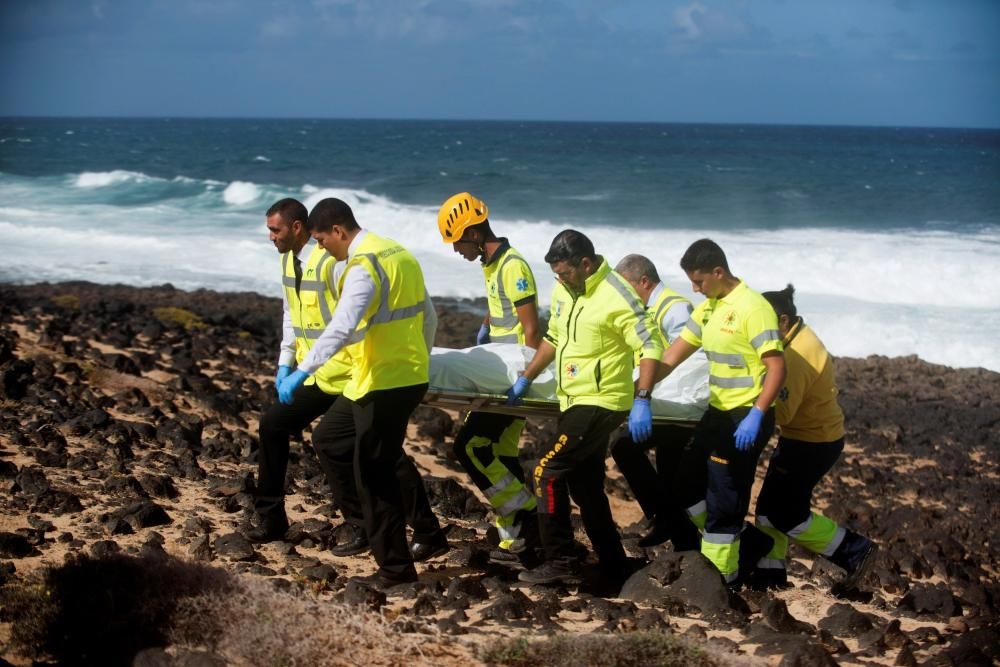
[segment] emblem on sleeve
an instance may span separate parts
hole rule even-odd
[[[527,278],[521,277],[516,282],[516,286],[519,291],[523,292],[528,290],[529,284]]]

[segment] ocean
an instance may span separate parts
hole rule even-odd
[[[723,245],[733,271],[760,292],[795,284],[799,310],[835,355],[917,355],[933,363],[1000,370],[1000,288],[1000,130],[656,124],[339,120],[106,119],[40,119],[0,118],[0,282],[76,280],[278,294],[278,258],[264,228],[264,210],[279,197],[296,196],[308,206],[332,195],[350,203],[361,225],[402,242],[420,258],[432,296],[482,297],[481,272],[442,243],[436,227],[436,209],[450,194],[467,189],[488,202],[495,231],[510,238],[534,266],[545,306],[554,279],[542,259],[553,235],[569,226],[585,232],[612,264],[633,251],[653,259],[666,283],[683,294],[692,293],[677,260],[692,241],[708,236]]]

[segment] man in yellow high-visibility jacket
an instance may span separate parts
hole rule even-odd
[[[489,212],[486,203],[466,191],[452,196],[440,207],[437,224],[443,240],[467,261],[480,261],[485,279],[488,313],[476,337],[477,343],[516,343],[537,349],[541,338],[538,319],[536,282],[531,267],[506,238],[496,236],[488,219]],[[500,563],[518,562],[522,557],[527,558],[538,542],[535,498],[525,486],[524,471],[519,460],[519,442],[525,423],[524,419],[497,413],[470,411],[454,441],[453,453],[494,509],[500,549],[491,553],[491,559]]]
[[[326,360],[347,346],[352,363],[352,375],[342,394],[314,431],[313,441],[328,473],[336,479],[335,494],[356,485],[359,506],[351,507],[351,497],[338,499],[343,512],[360,514],[379,569],[373,576],[358,578],[377,587],[415,581],[417,577],[413,562],[445,553],[449,545],[427,500],[426,492],[413,463],[402,449],[409,417],[423,397],[428,385],[429,345],[423,323],[434,311],[425,289],[422,271],[414,256],[397,243],[360,228],[349,205],[339,199],[328,198],[316,203],[306,223],[314,239],[337,259],[348,262],[340,283],[341,298],[330,322],[297,371],[283,381],[295,385],[324,364]],[[413,552],[407,545],[404,517],[406,505],[412,507],[414,538]]]
[[[627,561],[604,489],[605,461],[610,433],[628,416],[631,434],[638,442],[648,438],[652,429],[650,394],[663,346],[650,315],[628,282],[612,270],[587,237],[576,230],[565,230],[555,237],[545,258],[559,281],[554,288],[548,330],[531,362],[508,392],[509,402],[516,402],[526,394],[532,381],[554,361],[560,407],[559,434],[533,470],[533,479],[545,563],[519,574],[520,581],[539,584],[580,583],[579,556],[575,549],[570,514],[570,497],[579,506],[584,526],[599,559],[601,570],[610,578],[620,577],[627,569]],[[640,356],[638,382],[632,383],[636,353]]]
[[[750,584],[757,588],[779,588],[786,585],[785,556],[789,539],[838,565],[848,573],[840,585],[849,588],[857,584],[873,563],[877,547],[871,540],[810,509],[813,489],[838,460],[844,446],[844,416],[838,402],[833,360],[820,340],[797,312],[792,284],[783,290],[762,293],[776,312],[787,365],[786,381],[776,403],[776,421],[781,430],[777,447],[772,455],[756,505],[756,525],[774,539],[774,548],[758,562]]]
[[[784,382],[785,366],[775,313],[768,302],[731,273],[724,251],[710,239],[700,239],[689,247],[679,262],[691,281],[693,290],[708,297],[694,309],[687,326],[665,352],[661,372],[663,378],[701,347],[709,360],[710,406],[697,426],[691,445],[682,456],[675,479],[682,488],[677,490],[679,501],[694,518],[701,512],[693,507],[704,503],[705,521],[700,551],[717,567],[727,584],[736,587],[742,586],[741,563],[750,568],[772,548],[773,540],[751,525],[744,526],[758,459],[774,429],[774,402]],[[707,477],[707,488],[701,483]]]
[[[283,321],[276,389],[304,358],[329,321],[337,302],[337,292],[334,275],[335,260],[322,247],[311,241],[306,225],[308,214],[304,205],[296,199],[286,198],[275,203],[266,211],[266,224],[270,239],[281,254],[283,294]],[[284,505],[284,491],[289,452],[289,440],[330,408],[350,378],[350,359],[342,352],[333,356],[303,385],[292,394],[282,396],[262,414],[259,427],[258,474],[253,497],[258,525],[247,532],[247,537],[253,542],[268,542],[282,538],[287,530],[288,521]]]

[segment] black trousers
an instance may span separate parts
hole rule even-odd
[[[300,432],[329,409],[339,395],[325,393],[314,384],[300,386],[294,394],[292,405],[286,405],[279,402],[272,405],[261,416],[259,427],[258,473],[254,501],[255,510],[262,521],[285,521],[284,496],[285,479],[288,465],[290,437]]]
[[[685,446],[693,434],[692,427],[669,424],[653,425],[652,436],[645,443],[635,443],[627,430],[612,445],[612,455],[647,518],[665,518],[670,511],[670,490],[673,485],[673,478]],[[651,464],[646,451],[655,446],[656,468]]]
[[[570,497],[579,507],[585,530],[603,567],[613,568],[625,562],[625,554],[604,488],[605,462],[610,434],[624,419],[627,413],[586,405],[572,407],[561,413],[558,422],[559,434],[549,450],[540,460],[533,470],[534,491],[536,496],[540,535],[547,560],[573,564],[576,560],[573,550],[573,531],[570,519]]]
[[[416,576],[405,533],[406,522],[412,525],[414,542],[432,542],[443,538],[440,525],[430,506],[422,480],[412,460],[403,449],[409,418],[426,392],[427,384],[371,392],[356,402],[341,396],[314,430],[313,441],[322,464],[331,480],[336,501],[347,521],[365,530],[382,575],[389,579],[405,579]]]
[[[705,533],[735,535],[741,532],[747,512],[759,457],[774,431],[774,410],[770,408],[764,416],[758,436],[751,448],[742,452],[736,449],[734,434],[740,422],[749,411],[749,407],[723,411],[710,406],[697,426],[690,447],[686,448],[678,467],[677,484],[678,501],[681,507],[689,507],[705,499],[707,512]]]
[[[755,513],[759,516],[766,516],[773,526],[782,532],[787,532],[806,521],[811,516],[811,501],[814,488],[840,458],[844,444],[843,438],[830,443],[814,443],[779,437],[777,448],[770,459],[765,479],[757,500]]]

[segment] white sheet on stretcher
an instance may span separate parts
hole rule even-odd
[[[533,349],[516,344],[493,343],[464,349],[433,348],[430,359],[430,386],[432,390],[466,392],[490,395],[501,394],[511,386],[530,361],[534,353]],[[709,395],[707,359],[700,351],[683,363],[668,377],[655,387],[651,404],[653,415],[661,417],[697,421],[707,408]],[[531,385],[527,398],[556,402],[556,381],[550,365]]]

